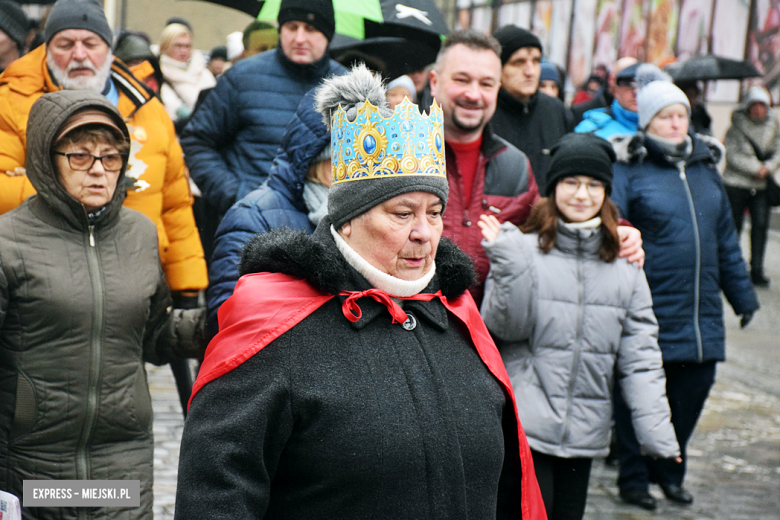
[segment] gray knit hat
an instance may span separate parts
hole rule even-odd
[[[113,38],[112,31],[107,21],[102,4],[99,0],[57,0],[50,12],[44,27],[44,39],[47,45],[56,33],[69,29],[83,29],[91,31],[97,34],[111,47]]]
[[[768,107],[772,107],[771,99],[766,89],[760,86],[751,86],[740,103],[740,109],[747,110],[753,103],[763,103]]]
[[[644,63],[636,71],[636,81],[639,89],[637,93],[637,100],[639,119],[639,129],[645,129],[655,115],[669,105],[679,103],[685,105],[689,118],[691,111],[689,101],[684,92],[672,83],[672,78],[652,64]]]
[[[8,0],[0,0],[0,28],[11,40],[15,42],[21,55],[23,53],[28,29],[28,20],[24,12],[16,2]]]
[[[420,115],[418,107],[406,101],[391,111],[385,97],[385,89],[379,76],[370,72],[361,62],[347,74],[325,80],[316,92],[316,108],[331,131],[331,144],[333,181],[328,196],[328,213],[334,229],[339,229],[343,224],[392,198],[405,193],[426,192],[439,196],[445,206],[448,197],[441,110],[435,103],[431,110],[431,115]]]

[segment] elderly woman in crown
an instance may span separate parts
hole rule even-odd
[[[439,519],[546,518],[528,447],[517,415],[511,386],[500,357],[466,288],[475,280],[470,259],[442,235],[442,218],[448,195],[440,109],[435,104],[429,115],[420,115],[416,106],[407,101],[390,111],[381,80],[360,65],[344,76],[326,80],[317,93],[317,105],[332,130],[332,183],[326,216],[311,236],[284,230],[256,236],[245,249],[238,286],[219,312],[220,332],[210,344],[193,393],[181,447],[175,518],[214,518],[355,519]]]

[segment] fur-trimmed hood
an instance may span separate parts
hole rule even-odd
[[[239,267],[239,275],[261,272],[275,272],[287,274],[305,279],[316,289],[332,294],[337,294],[342,290],[354,290],[354,278],[360,276],[347,262],[338,250],[330,232],[330,221],[326,216],[312,235],[307,235],[303,232],[286,229],[278,229],[255,236],[245,247]],[[465,292],[476,280],[473,266],[470,258],[450,240],[442,238],[439,244],[436,257],[436,274],[428,289],[434,286],[433,291],[440,290],[449,299],[456,298]]]
[[[643,162],[648,155],[648,151],[645,141],[645,135],[642,131],[632,135],[621,135],[613,136],[609,140],[615,150],[617,162],[626,164]],[[709,162],[717,166],[719,171],[725,162],[725,149],[719,141],[712,137],[700,134],[693,134],[692,138],[693,150],[687,161],[688,164],[699,161]]]

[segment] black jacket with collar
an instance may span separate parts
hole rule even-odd
[[[521,477],[511,408],[500,386],[481,361],[466,333],[437,298],[429,302],[404,301],[404,310],[417,318],[417,325],[412,331],[393,324],[385,306],[366,297],[359,301],[363,316],[353,324],[344,318],[341,298],[333,298],[232,371],[205,385],[193,399],[182,440],[175,518],[199,518],[207,504],[210,519],[268,518],[300,519],[497,518],[518,518],[520,502],[514,482]],[[332,294],[342,290],[364,290],[372,287],[343,258],[334,244],[326,217],[312,236],[281,229],[257,236],[246,248],[240,272],[280,272],[302,277],[315,288]],[[440,290],[450,297],[461,295],[474,280],[467,256],[443,239],[436,254],[437,273],[424,292]]]
[[[522,151],[528,156],[540,193],[544,193],[546,175],[550,165],[550,156],[546,151],[565,134],[573,130],[573,118],[570,112],[560,100],[538,91],[531,96],[527,102],[519,101],[503,88],[499,91],[496,111],[491,121],[494,132]]]

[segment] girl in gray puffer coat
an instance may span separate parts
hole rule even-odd
[[[546,198],[538,202],[522,232],[512,224],[500,224],[493,216],[483,216],[479,223],[491,266],[482,307],[482,315],[500,350],[515,391],[520,418],[532,450],[536,473],[550,520],[583,518],[592,458],[605,456],[609,451],[613,385],[616,378],[631,409],[634,426],[645,453],[664,458],[679,458],[679,449],[671,422],[660,349],[657,344],[657,323],[652,310],[652,299],[643,270],[618,258],[617,211],[608,198],[615,154],[606,141],[589,134],[568,134],[554,148]]]

